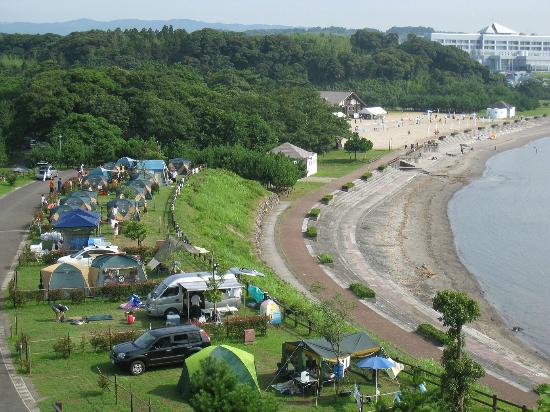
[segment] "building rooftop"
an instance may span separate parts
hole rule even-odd
[[[328,103],[335,105],[340,105],[342,101],[343,101],[351,95],[354,93],[349,91],[348,92],[330,91],[320,91],[320,94],[321,98],[325,99]]]
[[[493,23],[479,31],[479,33],[484,34],[504,34],[515,35],[519,33],[507,27],[495,22],[493,22]]]
[[[314,153],[307,151],[288,142],[287,142],[271,150],[272,153],[281,153],[292,159],[307,159],[315,154]]]

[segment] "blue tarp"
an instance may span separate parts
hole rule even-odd
[[[140,160],[137,164],[137,169],[151,170],[157,172],[163,172],[166,167],[165,161],[161,160]]]
[[[257,286],[249,285],[248,290],[247,290],[250,297],[251,297],[258,303],[262,302],[264,299],[264,292],[259,288]]]
[[[62,214],[59,219],[54,225],[55,228],[72,228],[93,227],[97,227],[100,219],[99,214],[93,212],[85,211],[81,209],[73,209],[75,210],[68,211]]]

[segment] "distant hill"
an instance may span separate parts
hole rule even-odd
[[[184,29],[189,32],[209,28],[226,31],[237,31],[235,32],[271,30],[292,29],[292,27],[283,25],[247,24],[212,23],[187,19],[155,20],[123,19],[104,22],[87,19],[80,19],[71,21],[50,23],[10,22],[0,22],[0,32],[5,33],[36,34],[55,33],[53,34],[65,35],[79,31],[99,30],[130,29],[147,29],[160,30],[164,26],[171,26],[175,29]]]
[[[279,29],[272,29],[250,30],[246,31],[247,34],[254,35],[274,35],[283,34],[304,33],[327,34],[347,36],[353,35],[358,29],[352,29],[341,27],[332,27],[310,27],[306,28],[302,27],[294,27]],[[375,29],[365,28],[365,30],[370,31],[379,31]]]
[[[432,27],[414,26],[408,26],[400,27],[394,26],[387,30],[388,33],[396,33],[399,37],[400,41],[405,41],[409,34],[414,34],[419,37],[424,37],[422,38],[430,39],[430,35],[435,31]]]

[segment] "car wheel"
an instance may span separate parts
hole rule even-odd
[[[170,308],[165,311],[165,316],[172,315],[179,315],[179,311],[178,310],[174,308]]]
[[[145,371],[145,365],[143,361],[137,360],[135,361],[133,361],[130,365],[130,373],[135,376],[140,375]]]

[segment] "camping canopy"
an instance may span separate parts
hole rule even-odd
[[[381,107],[369,107],[361,110],[359,113],[374,116],[380,116],[385,115],[388,113]]]
[[[85,211],[81,209],[73,209],[75,210],[68,211],[62,214],[58,220],[54,225],[55,228],[81,228],[85,227],[90,228],[94,228],[98,226],[99,222],[99,214],[93,212]]]
[[[124,254],[103,254],[93,259],[90,269],[90,279],[92,285],[100,287],[106,284],[127,283],[136,283],[146,281],[146,276],[140,262],[134,257]]]
[[[259,392],[259,387],[257,379],[254,356],[246,351],[227,345],[221,345],[217,346],[210,346],[192,355],[185,360],[179,383],[179,387],[181,392],[184,396],[188,395],[191,380],[194,374],[201,369],[201,361],[209,357],[224,362],[237,379],[238,383],[248,385]]]
[[[336,362],[337,355],[333,350],[329,342],[322,337],[317,339],[309,339],[293,342],[285,342],[283,345],[283,358],[282,363],[286,363],[287,359],[296,352],[303,352],[306,356],[314,358],[318,361]],[[360,357],[364,357],[380,351],[380,345],[364,333],[360,332],[356,333],[346,334],[343,338],[340,346],[340,350],[343,356]]]
[[[89,289],[89,272],[88,267],[75,264],[61,263],[57,263],[41,270],[42,283],[45,289],[60,289],[67,288]]]

